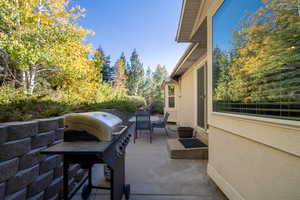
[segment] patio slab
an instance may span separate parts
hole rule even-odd
[[[207,160],[175,160],[169,158],[167,148],[167,137],[163,130],[155,129],[153,136],[152,144],[149,143],[147,134],[142,135],[137,139],[135,144],[130,143],[127,149],[126,160],[126,183],[131,184],[131,200],[225,200],[227,199],[208,176],[206,172]],[[109,193],[106,191],[94,190],[90,199],[98,199],[104,200],[109,199]],[[94,170],[97,175],[93,177],[96,184],[103,183],[103,178],[99,179],[103,174],[103,170],[101,165],[97,165]],[[169,138],[174,138],[175,134],[173,132],[169,132]],[[80,199],[78,194],[76,199]]]

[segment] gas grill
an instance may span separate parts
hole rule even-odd
[[[126,199],[129,199],[130,193],[130,185],[125,184],[125,149],[130,140],[132,134],[133,128],[131,125],[124,125],[120,118],[112,114],[104,112],[91,112],[87,113],[77,113],[66,115],[64,120],[65,126],[64,137],[64,141],[41,152],[47,154],[59,154],[63,155],[63,170],[64,174],[63,179],[63,199],[71,199],[87,180],[89,182],[84,186],[81,194],[83,199],[89,198],[92,188],[110,190],[111,200],[121,200],[124,194]],[[93,186],[92,181],[92,166],[98,163],[106,164],[110,172],[110,187]],[[78,186],[70,193],[68,186],[68,174],[69,164],[79,163],[83,169],[88,169],[88,174]]]

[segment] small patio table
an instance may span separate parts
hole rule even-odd
[[[151,137],[152,131],[152,127],[154,123],[157,123],[162,120],[162,118],[158,116],[150,116],[150,124],[151,122],[149,129],[150,127],[150,144],[152,140],[152,135]],[[129,119],[129,122],[133,122],[136,123],[136,115],[132,117]],[[135,131],[134,138],[134,142],[135,144],[135,140],[137,137],[137,131]]]
[[[158,116],[150,116],[150,119],[151,123],[157,122],[161,120],[162,120],[162,118]],[[134,116],[130,118],[129,121],[130,122],[135,122],[136,121],[136,117]]]

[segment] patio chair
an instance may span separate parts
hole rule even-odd
[[[137,139],[137,135],[138,131],[149,131],[150,143],[152,143],[152,128],[150,116],[150,112],[146,111],[137,111],[135,115],[136,119],[135,123],[135,129],[134,144],[135,142],[136,137]]]
[[[152,128],[164,128],[166,134],[168,137],[167,125],[167,121],[170,114],[167,112],[166,112],[164,117],[163,120],[155,122],[152,123]]]

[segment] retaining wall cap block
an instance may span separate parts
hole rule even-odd
[[[34,149],[39,147],[46,146],[54,142],[55,138],[55,131],[48,131],[50,132],[42,133],[37,135],[32,138],[31,148]]]
[[[37,178],[34,182],[29,185],[28,188],[27,197],[30,197],[46,189],[52,181],[53,179],[53,170],[47,173],[43,174],[38,177]]]
[[[55,141],[51,144],[48,146],[50,147],[60,143],[64,141],[62,140],[57,140]]]
[[[4,143],[0,145],[0,162],[14,158],[18,156],[21,156],[30,151],[31,147],[31,140],[30,138],[26,138],[26,139],[17,140]]]
[[[8,180],[6,189],[6,193],[7,195],[12,194],[12,193],[22,189],[23,188],[24,188],[35,180],[38,175],[39,171],[39,169],[38,165],[37,165],[33,167],[25,170],[19,171],[16,175],[16,176]]]
[[[26,198],[26,189],[27,188],[23,189],[11,195],[6,197],[5,200],[25,200]]]
[[[60,116],[58,117],[54,117],[54,119],[57,119],[58,123],[58,128],[64,128],[64,116]]]
[[[47,132],[58,129],[59,127],[58,118],[49,118],[45,119],[41,119],[37,120],[38,122],[38,132],[40,133]]]
[[[55,179],[49,186],[46,190],[44,198],[47,199],[49,199],[62,192],[63,186],[63,178],[61,177],[56,179]]]
[[[45,191],[41,192],[32,197],[26,199],[29,200],[43,200],[48,198],[44,198],[44,196],[45,192],[43,192]]]
[[[1,183],[0,186],[0,198],[1,200],[4,199],[5,193],[5,183]]]
[[[5,126],[0,126],[0,144],[1,144],[7,141],[7,127]]]
[[[52,155],[54,156],[49,156],[48,158],[41,162],[40,167],[40,174],[46,173],[47,172],[54,168],[59,166],[58,159],[59,156],[57,155]]]
[[[17,172],[19,163],[19,159],[17,158],[14,159],[2,162],[0,162],[0,182],[1,182],[5,181],[14,176]]]
[[[46,149],[46,147],[42,147],[37,149],[32,150],[26,154],[21,157],[19,163],[19,170],[23,170],[24,169],[29,168],[40,162],[46,158],[46,155],[41,154],[40,151],[44,149]]]
[[[28,122],[13,122],[7,123],[7,129],[8,141],[21,139],[33,136],[37,134],[38,130],[38,125],[37,121],[30,121]]]

